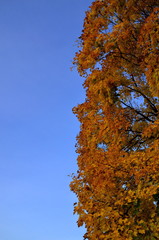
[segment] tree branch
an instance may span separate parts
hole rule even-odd
[[[118,101],[120,102],[127,107],[131,109],[141,116],[145,119],[150,122],[154,122],[153,123],[155,122],[149,118],[136,109],[126,104],[124,101],[120,100]]]

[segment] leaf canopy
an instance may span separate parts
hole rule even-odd
[[[77,195],[78,201],[73,210],[79,215],[78,226],[85,225],[86,229],[85,239],[92,240],[96,239],[103,240],[116,240],[159,239],[159,114],[159,0],[95,0],[86,13],[82,35],[79,39],[80,51],[76,53],[74,61],[80,75],[85,77],[84,87],[86,91],[86,101],[73,109],[81,124],[80,132],[77,138],[78,170],[70,185],[72,191]]]

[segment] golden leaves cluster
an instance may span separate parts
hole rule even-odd
[[[159,118],[158,114],[159,106],[159,0],[95,0],[86,14],[83,31],[80,40],[80,51],[76,54],[74,62],[78,68],[79,74],[85,77],[84,87],[86,91],[86,101],[73,109],[81,124],[79,134],[77,138],[78,171],[71,183],[71,190],[76,193],[78,200],[74,210],[79,215],[78,226],[85,225],[86,229],[85,239],[92,240],[96,239],[103,240],[116,240],[159,239]]]

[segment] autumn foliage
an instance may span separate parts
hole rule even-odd
[[[74,112],[77,116],[81,124],[80,132],[77,138],[78,170],[71,183],[71,190],[77,195],[78,201],[75,205],[74,211],[78,214],[78,226],[84,225],[86,229],[85,239],[94,240],[136,240],[140,239],[154,240],[159,239],[159,114],[159,0],[95,0],[86,13],[83,31],[79,41],[80,50],[76,54],[74,62],[81,76],[85,77],[84,87],[86,91],[86,101],[74,108]]]

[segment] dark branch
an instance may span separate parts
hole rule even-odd
[[[139,111],[131,106],[130,106],[123,101],[121,100],[118,101],[120,102],[127,107],[131,109],[135,112],[141,116],[146,120],[150,122],[153,122],[154,124],[154,121],[148,117],[143,114]]]

